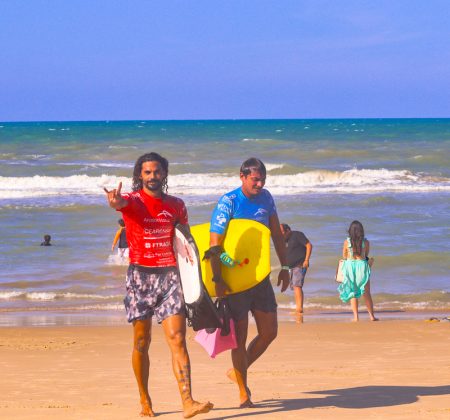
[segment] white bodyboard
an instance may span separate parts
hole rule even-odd
[[[174,244],[174,248],[176,257],[183,291],[184,299],[186,304],[191,304],[197,301],[202,296],[202,279],[199,254],[195,242],[188,229],[185,225],[177,225],[175,229]]]

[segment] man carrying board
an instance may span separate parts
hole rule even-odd
[[[174,228],[177,223],[188,225],[188,217],[183,200],[167,194],[168,161],[157,153],[148,153],[137,159],[134,169],[132,193],[121,195],[122,184],[110,191],[105,189],[110,207],[121,212],[125,221],[127,238],[129,249],[130,264],[127,272],[125,306],[129,322],[133,324],[134,342],[132,357],[132,364],[139,390],[142,408],[141,416],[155,417],[148,389],[149,369],[150,364],[148,352],[151,340],[152,315],[156,316],[158,322],[162,325],[172,356],[173,371],[177,380],[185,419],[210,411],[213,406],[210,402],[202,403],[193,400],[191,392],[190,363],[185,341],[186,329],[184,302],[173,249]]]
[[[250,219],[264,224],[270,229],[275,249],[282,267],[278,277],[278,287],[281,283],[281,292],[285,291],[289,284],[289,269],[287,265],[285,245],[274,201],[269,191],[263,189],[266,177],[266,168],[261,160],[254,158],[250,158],[243,163],[240,169],[241,186],[221,197],[212,214],[210,232],[210,247],[208,254],[211,262],[217,297],[224,297],[229,288],[222,277],[220,256],[223,251],[221,245],[224,239],[227,227],[231,219]],[[260,357],[277,335],[277,305],[273,289],[268,277],[246,291],[226,296],[234,320],[238,347],[232,351],[233,369],[228,370],[227,375],[239,385],[240,408],[252,407],[251,394],[247,384],[247,368]],[[258,335],[246,346],[248,327],[248,314],[250,310],[253,315],[256,323]]]

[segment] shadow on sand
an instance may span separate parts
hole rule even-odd
[[[227,416],[213,417],[215,419],[226,419],[251,416],[266,415],[271,413],[286,412],[310,408],[331,407],[354,409],[361,409],[379,407],[384,407],[408,404],[416,402],[419,396],[424,396],[443,395],[450,394],[450,385],[432,387],[418,386],[369,386],[350,388],[306,392],[309,394],[327,395],[325,397],[302,399],[276,399],[265,400],[255,403],[255,409],[264,408],[265,410],[259,413],[253,409],[249,410],[244,409],[241,413]],[[217,407],[218,410],[225,410],[228,408],[221,408]]]

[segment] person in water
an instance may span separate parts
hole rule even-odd
[[[124,220],[122,218],[118,220],[119,227],[116,233],[112,243],[111,250],[114,251],[114,249],[117,243],[118,243],[118,256],[121,258],[128,258],[129,254],[128,241],[127,243],[126,233],[126,229]]]
[[[138,385],[142,409],[141,416],[155,417],[148,388],[150,362],[148,353],[151,340],[151,329],[153,314],[162,327],[171,352],[173,371],[177,381],[185,418],[189,418],[201,413],[208,413],[214,406],[209,402],[201,403],[192,399],[190,361],[186,345],[186,323],[185,306],[173,248],[174,228],[177,223],[188,225],[188,217],[185,205],[181,199],[167,194],[168,160],[156,153],[147,153],[138,158],[134,167],[132,193],[121,194],[122,184],[110,191],[105,189],[110,207],[121,212],[126,223],[129,248],[130,265],[127,272],[125,306],[129,322],[133,324],[134,342],[132,357],[132,365]]]
[[[286,242],[288,264],[290,268],[290,285],[294,292],[296,307],[296,312],[299,316],[303,314],[304,295],[303,288],[306,273],[309,267],[309,262],[312,251],[312,244],[302,231],[292,231],[289,225],[283,222],[280,227]]]
[[[51,246],[52,244],[50,242],[51,240],[51,236],[47,234],[45,235],[44,236],[44,240],[45,241],[41,242],[40,246]]]
[[[340,299],[345,303],[350,301],[353,314],[353,321],[359,321],[358,304],[358,300],[362,295],[364,297],[368,313],[371,321],[378,321],[374,314],[373,303],[370,291],[370,281],[371,269],[374,259],[369,257],[370,247],[370,243],[365,237],[363,225],[359,221],[355,220],[350,225],[348,232],[348,237],[344,240],[342,253],[344,261],[342,267],[343,277],[343,281],[338,287]]]
[[[242,185],[238,188],[222,196],[218,202],[212,214],[210,232],[210,248],[207,253],[210,259],[217,297],[224,297],[229,288],[222,277],[220,256],[222,252],[222,245],[227,227],[231,219],[249,219],[262,223],[270,229],[272,238],[281,266],[281,270],[278,276],[278,287],[281,283],[281,292],[285,291],[289,284],[289,268],[287,262],[285,241],[280,229],[280,225],[275,204],[270,192],[264,188],[266,177],[266,167],[260,159],[251,158],[242,163],[240,170],[240,178]],[[265,279],[246,291],[226,296],[234,322],[238,347],[231,352],[233,367],[227,373],[228,377],[238,384],[239,390],[240,408],[253,407],[250,390],[247,385],[247,373],[249,366],[255,362],[266,350],[270,344],[277,336],[277,305],[269,274]],[[253,314],[257,328],[257,336],[246,346],[249,319],[248,315],[249,311]]]

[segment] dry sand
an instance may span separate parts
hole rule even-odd
[[[281,323],[278,337],[269,349],[249,370],[249,383],[256,407],[251,409],[237,409],[238,397],[236,386],[227,379],[225,372],[231,366],[229,353],[221,354],[213,361],[193,339],[194,333],[189,329],[188,344],[191,357],[194,397],[201,401],[208,399],[215,403],[215,409],[208,414],[195,417],[201,419],[230,419],[234,418],[281,419],[450,419],[450,322],[427,322],[420,320],[396,320],[373,323],[366,321],[355,324],[347,322]],[[132,331],[130,326],[4,328],[0,329],[0,419],[139,419],[138,393],[130,362]],[[182,419],[180,402],[171,368],[169,353],[160,326],[154,326],[151,350],[151,393],[155,410],[161,419]],[[251,325],[250,336],[254,336],[255,330]]]

